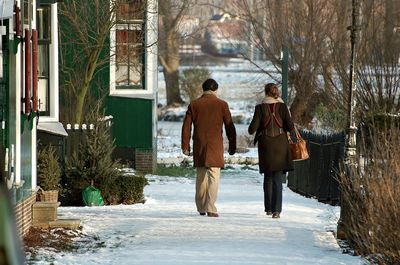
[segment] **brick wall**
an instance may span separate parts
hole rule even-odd
[[[153,173],[155,169],[156,165],[155,152],[154,153],[152,149],[136,149],[135,152],[135,169],[138,171],[145,173]]]
[[[22,236],[26,234],[31,226],[32,224],[32,206],[34,202],[35,204],[36,198],[36,193],[33,193],[32,195],[16,205],[15,207],[16,225],[18,230]]]

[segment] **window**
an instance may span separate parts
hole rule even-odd
[[[23,3],[23,15],[24,23],[25,25],[29,25],[31,20],[32,20],[32,16],[33,4],[32,0],[24,0]]]
[[[51,19],[51,10],[50,5],[41,6],[41,7],[37,9],[37,19],[38,41],[38,87],[39,107],[39,111],[41,115],[46,116],[50,115],[49,107],[50,103],[50,88],[49,84],[50,80],[49,54],[49,50],[51,42],[51,27],[50,23]]]
[[[143,88],[142,84],[144,53],[142,37],[142,26],[135,24],[127,24],[123,27],[119,26],[116,31],[116,74],[115,80],[117,88]]]
[[[144,21],[146,8],[145,7],[145,1],[141,0],[131,1],[127,0],[118,7],[117,14],[117,24],[115,28],[115,85],[116,89],[145,89],[143,80],[144,74],[144,62],[145,58],[144,53]]]

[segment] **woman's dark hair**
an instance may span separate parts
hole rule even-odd
[[[207,79],[202,85],[203,91],[207,91],[209,90],[216,91],[218,88],[218,83],[213,79]]]
[[[276,84],[274,83],[269,83],[265,85],[265,94],[268,96],[275,98],[275,99],[279,97],[280,96],[279,94],[279,90]]]

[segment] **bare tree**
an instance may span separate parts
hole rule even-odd
[[[392,0],[365,0],[362,5],[362,10],[361,37],[358,49],[357,85],[358,116],[360,120],[366,116],[375,113],[398,113],[400,110],[400,65],[399,61],[400,49],[400,34],[396,30],[398,25],[400,25],[400,18],[392,14],[400,12],[400,5],[394,5]],[[342,85],[347,83],[348,75],[346,61],[340,53],[345,54],[346,46],[340,47],[340,43],[348,42],[348,36],[337,36],[334,41],[339,49],[332,49],[334,68],[336,75],[336,80],[332,79],[332,83],[339,91]]]
[[[291,100],[291,112],[295,121],[307,127],[313,116],[314,110],[321,101],[330,105],[327,90],[333,90],[329,83],[323,81],[332,75],[333,68],[329,59],[330,51],[329,46],[334,27],[333,1],[327,0],[289,0],[285,1],[273,0],[251,0],[238,0],[236,9],[240,17],[248,22],[249,27],[247,39],[257,48],[263,51],[267,59],[271,61],[277,71],[281,73],[281,66],[280,55],[283,45],[287,46],[290,50],[289,73],[289,83],[295,92]]]
[[[399,113],[400,111],[400,47],[400,32],[396,32],[396,26],[400,25],[400,18],[393,14],[400,12],[400,5],[394,5],[394,1],[390,0],[372,1],[373,0],[366,1],[369,5],[365,7],[369,17],[364,16],[363,43],[363,55],[360,59],[362,66],[358,69],[359,83],[359,103],[361,113]]]
[[[179,50],[181,38],[179,27],[183,18],[187,13],[190,6],[193,0],[174,1],[175,0],[164,0],[159,2],[159,12],[161,16],[161,20],[162,26],[160,26],[159,51],[159,61],[163,68],[163,72],[166,85],[167,103],[169,105],[176,103],[183,103],[180,93],[179,84],[179,73],[180,61]]]
[[[60,7],[61,34],[63,42],[61,43],[62,49],[62,55],[61,68],[65,78],[62,86],[64,101],[70,105],[71,110],[66,112],[70,115],[70,122],[80,123],[84,112],[84,103],[87,96],[92,79],[99,67],[107,63],[100,58],[100,54],[105,48],[107,39],[113,24],[113,8],[107,0],[82,1],[76,0],[69,0],[64,2]]]
[[[216,1],[207,1],[209,5],[222,11],[239,17],[248,24],[247,29],[243,31],[243,38],[248,40],[250,46],[262,51],[267,59],[272,63],[278,73],[281,73],[282,64],[280,57],[283,44],[290,49],[289,70],[289,84],[291,89],[289,101],[292,114],[295,121],[303,126],[311,127],[310,122],[314,115],[315,108],[322,103],[327,109],[335,109],[345,115],[347,106],[347,94],[349,78],[348,74],[350,58],[350,39],[348,27],[350,23],[351,2],[330,0],[231,0],[229,4]],[[376,108],[370,105],[376,103],[394,106],[398,102],[400,38],[400,19],[397,15],[400,11],[400,6],[395,4],[395,0],[364,0],[362,4],[361,38],[358,50],[358,74],[359,106],[363,108],[362,112]],[[276,75],[265,70],[263,71],[278,83],[281,79],[276,79]],[[256,61],[252,60],[251,55],[248,51],[242,55],[257,65]]]

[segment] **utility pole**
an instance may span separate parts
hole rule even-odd
[[[351,56],[349,74],[348,108],[348,116],[346,136],[345,155],[346,174],[352,177],[358,165],[356,153],[356,138],[357,128],[355,120],[356,92],[356,70],[357,49],[360,38],[360,16],[361,18],[360,4],[360,0],[352,0],[352,25],[347,28],[351,32],[350,36],[351,44]],[[347,239],[346,224],[349,217],[348,212],[349,202],[343,201],[343,194],[341,197],[341,210],[340,217],[337,228],[337,237],[341,239]]]

